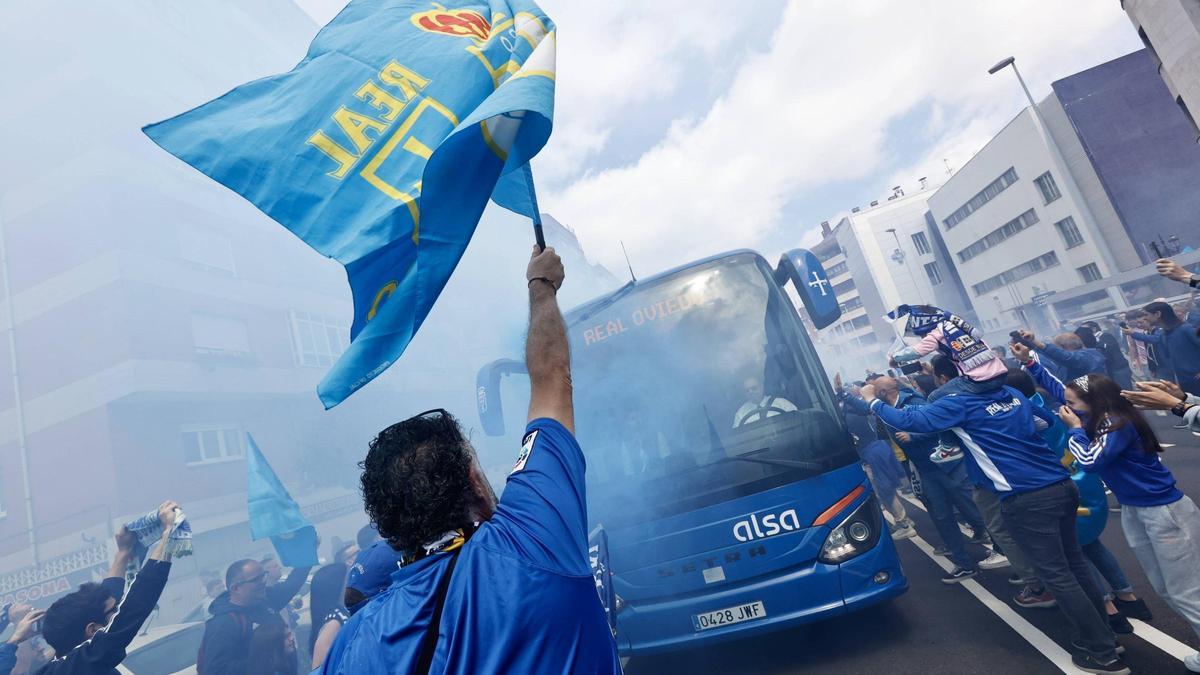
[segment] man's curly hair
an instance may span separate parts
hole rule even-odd
[[[468,521],[470,478],[473,454],[456,419],[447,413],[421,416],[395,424],[383,430],[370,444],[366,459],[358,464],[362,471],[360,479],[365,511],[382,536],[394,548],[401,551],[412,551],[453,529],[461,527]]]

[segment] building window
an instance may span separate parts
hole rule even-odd
[[[940,271],[936,262],[932,262],[924,265],[925,271],[932,285],[938,285],[942,283],[942,279]]]
[[[179,231],[181,256],[188,261],[212,271],[224,272],[233,276],[236,272],[232,247],[229,237],[221,233],[204,228],[189,226],[184,226]]]
[[[188,425],[181,429],[185,462],[189,465],[198,465],[240,459],[244,457],[245,451],[244,441],[245,435],[240,426],[229,424]]]
[[[194,343],[196,352],[201,354],[243,356],[251,353],[247,324],[240,319],[198,313],[191,316]]]
[[[1021,231],[1035,224],[1040,220],[1034,210],[1030,209],[978,240],[974,242],[957,254],[961,262],[965,262]]]
[[[1034,182],[1042,196],[1046,205],[1061,197],[1061,193],[1058,188],[1055,181],[1049,171],[1043,174],[1034,180]]]
[[[1016,181],[1018,177],[1014,168],[1010,167],[1009,169],[955,211],[943,221],[948,231],[972,213],[997,196]]]
[[[1095,263],[1090,263],[1082,267],[1076,268],[1084,283],[1088,283],[1098,281],[1103,277],[1098,267]]]
[[[1075,222],[1072,217],[1068,217],[1055,223],[1055,226],[1068,249],[1078,246],[1085,242]]]
[[[349,329],[322,314],[293,310],[290,316],[297,365],[316,367],[325,367],[331,365],[345,350],[349,343]]]
[[[834,286],[833,290],[836,296],[840,296],[856,288],[853,279],[849,279]]]
[[[928,254],[932,252],[931,248],[925,233],[923,232],[918,232],[912,235],[912,241],[917,252],[921,255]]]
[[[1060,264],[1057,255],[1053,250],[978,283],[973,285],[973,291],[977,297],[990,291],[1056,266]]]
[[[855,318],[849,322],[853,330],[857,330],[866,327],[870,325],[870,316],[864,315]]]
[[[840,308],[843,313],[847,313],[862,306],[862,301],[861,297],[857,296],[840,304]]]
[[[825,270],[827,278],[832,278],[840,275],[848,271],[848,266],[846,261],[844,261],[832,266]]]

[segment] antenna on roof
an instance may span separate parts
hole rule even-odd
[[[953,170],[950,165],[947,159],[943,158],[943,162],[946,168],[946,171],[947,175],[952,174]]]
[[[637,280],[635,275],[628,255],[624,244],[622,239],[620,243],[623,253],[625,257],[631,278],[632,281],[636,283]]]

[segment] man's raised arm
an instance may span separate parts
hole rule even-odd
[[[570,355],[565,324],[557,303],[556,292],[562,284],[565,274],[561,260],[552,247],[540,252],[535,248],[527,269],[527,280],[530,304],[530,319],[526,343],[526,364],[531,382],[529,420],[548,418],[556,420],[573,434],[574,428]]]

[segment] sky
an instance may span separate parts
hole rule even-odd
[[[1119,3],[1090,0],[1011,0],[1007,2],[758,0],[741,4],[711,0],[636,2],[545,0],[540,4],[558,27],[558,70],[554,134],[534,163],[542,208],[576,230],[588,255],[614,270],[624,269],[621,241],[639,273],[647,274],[724,250],[752,247],[768,255],[819,240],[819,223],[889,195],[894,185],[916,190],[920,176],[932,187],[946,180],[948,167],[959,168],[1026,104],[1011,69],[989,77],[987,68],[1012,55],[1038,101],[1050,93],[1050,82],[1142,48]],[[344,3],[338,0],[297,0],[319,24],[328,21]]]

